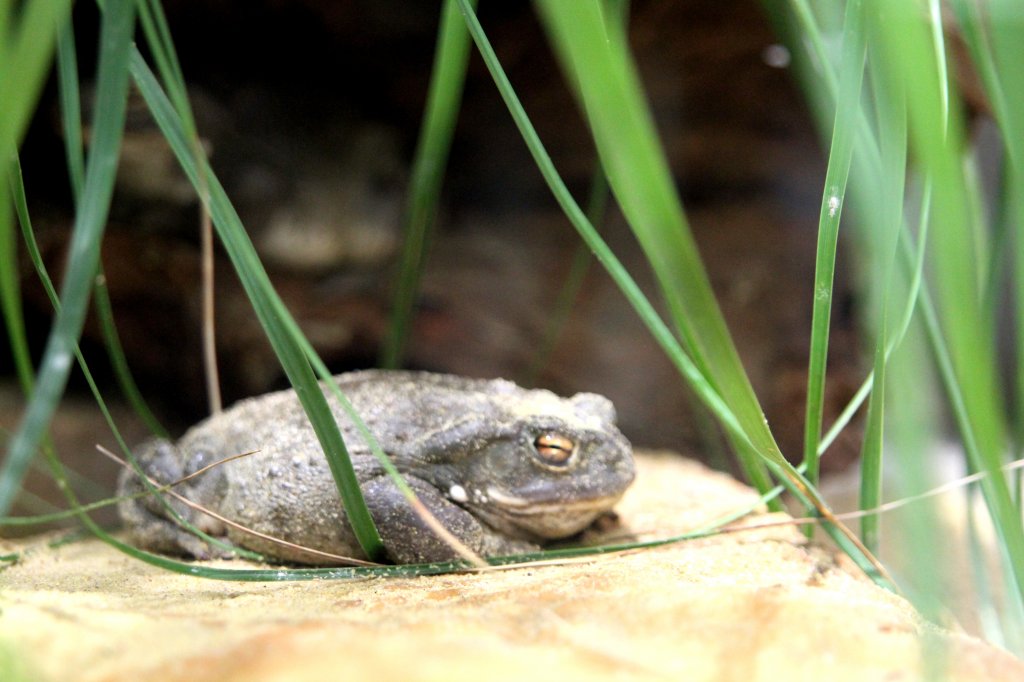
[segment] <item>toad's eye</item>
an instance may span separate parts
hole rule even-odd
[[[567,464],[572,455],[576,444],[570,439],[557,433],[543,433],[534,440],[534,446],[541,459],[547,464],[555,466],[563,466]]]

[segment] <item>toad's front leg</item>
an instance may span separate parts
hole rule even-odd
[[[459,555],[427,525],[390,478],[382,476],[364,484],[362,488],[369,510],[380,534],[390,560],[399,564],[442,562],[458,559]],[[405,479],[420,501],[442,526],[475,553],[482,556],[508,555],[539,551],[539,545],[523,540],[509,537],[484,524],[468,510],[447,499],[433,485],[408,475]]]

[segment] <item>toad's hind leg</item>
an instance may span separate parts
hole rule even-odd
[[[157,493],[151,493],[133,469],[127,468],[120,474],[118,492],[123,498],[118,504],[118,510],[130,541],[138,547],[165,553],[190,556],[200,559],[231,556],[231,552],[211,545],[175,521],[168,506],[181,518],[209,535],[223,535],[224,530],[221,523],[208,515],[196,510],[164,491],[160,500]],[[167,440],[159,439],[148,442],[136,449],[136,455],[141,468],[158,486],[173,483],[188,475],[185,459],[175,445]],[[194,479],[174,487],[179,494],[200,504],[208,504],[214,497],[210,495],[221,486],[223,474],[215,468]]]

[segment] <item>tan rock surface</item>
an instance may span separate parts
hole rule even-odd
[[[33,673],[25,679],[105,681],[124,680],[319,680],[549,679],[787,680],[912,680],[920,677],[923,640],[946,655],[952,680],[1024,680],[1024,663],[973,638],[923,624],[907,602],[846,569],[821,550],[806,547],[796,528],[784,526],[723,535],[658,548],[560,565],[533,566],[485,573],[401,579],[283,583],[218,582],[168,573],[133,560],[91,539],[51,550],[41,541],[0,544],[0,552],[24,551],[24,560],[0,573],[0,668],[11,654]],[[645,456],[640,460],[638,482],[619,508],[624,520],[634,531],[666,534],[687,530],[748,504],[755,498],[748,489],[697,464],[674,457]]]

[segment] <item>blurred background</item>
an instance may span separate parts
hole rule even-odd
[[[438,24],[439,3],[305,0],[168,0],[165,4],[203,141],[280,294],[324,360],[335,372],[375,366],[388,325],[409,168],[425,100]],[[755,0],[638,0],[630,4],[630,40],[689,220],[740,354],[784,454],[800,459],[816,235],[825,159],[806,107],[788,68],[788,58]],[[710,420],[698,414],[679,377],[599,264],[592,262],[570,315],[549,355],[543,351],[557,300],[580,246],[578,237],[546,188],[483,64],[474,52],[404,365],[411,368],[484,377],[500,376],[566,393],[595,390],[615,401],[623,431],[639,447],[670,448],[721,467],[729,466]],[[124,349],[142,392],[173,434],[208,414],[201,357],[199,204],[141,100],[132,104],[114,203],[103,247],[103,264]],[[482,23],[555,164],[582,205],[597,161],[590,135],[529,3],[481,3]],[[225,255],[217,253],[216,335],[224,403],[288,385]],[[51,273],[61,272],[72,216],[54,83],[50,83],[22,151],[31,215]],[[827,382],[826,425],[845,406],[867,370],[854,320],[858,302],[841,248]],[[70,465],[108,484],[117,469],[94,453],[93,443],[113,443],[75,372],[68,400],[55,427],[61,454],[81,457]],[[651,273],[613,200],[600,228],[606,240],[655,302]],[[50,327],[50,306],[26,260],[21,263],[33,346],[40,351]],[[95,64],[96,8],[79,2],[75,10],[83,82]],[[95,319],[89,320],[82,345],[109,399],[118,398]],[[3,380],[2,425],[13,429],[22,407],[8,353],[0,353]],[[860,448],[855,426],[834,445],[822,465],[827,472],[845,468]],[[147,434],[123,409],[117,417],[132,443]]]

